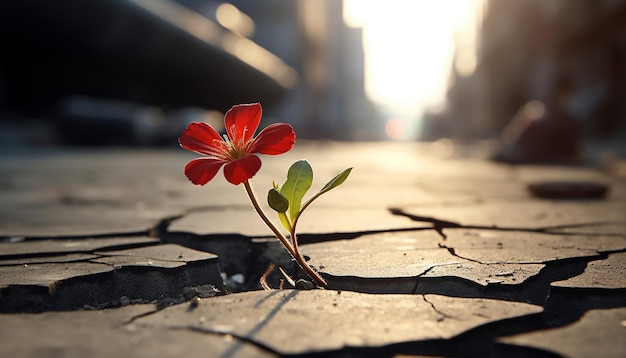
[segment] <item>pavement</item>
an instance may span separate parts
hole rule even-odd
[[[486,160],[483,148],[462,148],[445,141],[430,143],[348,143],[298,141],[293,151],[277,157],[264,156],[262,169],[251,181],[262,202],[273,181],[282,184],[290,164],[305,157],[315,170],[312,193],[345,168],[355,167],[345,184],[319,198],[299,220],[301,251],[328,282],[331,289],[292,289],[277,268],[266,277],[273,290],[262,290],[259,281],[271,262],[296,279],[302,274],[253,211],[243,187],[227,184],[221,173],[205,187],[193,186],[182,173],[184,165],[196,155],[178,149],[54,148],[11,150],[0,155],[0,356],[127,357],[194,357],[359,356],[626,357],[626,177],[622,160],[601,167],[591,163],[574,166],[505,165]]]

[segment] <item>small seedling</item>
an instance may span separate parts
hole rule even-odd
[[[281,186],[274,183],[268,193],[267,203],[277,214],[282,225],[289,234],[285,235],[267,216],[261,207],[255,195],[249,180],[257,173],[261,166],[261,161],[257,154],[276,155],[285,153],[292,149],[296,136],[291,125],[284,123],[277,123],[267,126],[255,137],[255,133],[261,120],[262,110],[260,103],[234,105],[225,115],[225,126],[227,134],[223,137],[213,128],[207,124],[200,122],[191,123],[179,138],[179,143],[183,148],[205,156],[189,162],[185,167],[185,174],[194,185],[206,185],[224,165],[224,175],[227,181],[235,185],[243,184],[253,207],[263,221],[278,239],[286,250],[306,273],[318,286],[328,288],[327,282],[316,271],[307,264],[298,247],[296,228],[302,213],[314,200],[343,183],[353,168],[348,168],[333,178],[314,195],[303,203],[304,196],[313,184],[313,171],[307,160],[299,160],[289,167],[285,183]]]

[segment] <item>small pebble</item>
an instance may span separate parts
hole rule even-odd
[[[295,286],[296,289],[305,290],[311,290],[316,287],[315,286],[312,282],[302,279],[298,279]]]
[[[200,298],[199,297],[195,297],[190,300],[190,308],[194,308],[198,307],[198,306],[200,302]]]

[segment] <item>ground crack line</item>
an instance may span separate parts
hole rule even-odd
[[[222,336],[229,336],[234,338],[244,343],[250,344],[265,351],[276,355],[280,355],[280,353],[271,347],[252,338],[245,335],[242,335],[229,330],[223,330],[215,329],[208,327],[199,326],[195,325],[190,325],[185,327],[170,327],[173,329],[182,329],[208,334],[212,334]],[[219,357],[231,357],[236,356],[236,351],[242,348],[234,345],[233,347]]]
[[[624,236],[619,234],[593,233],[563,233],[555,230],[571,228],[590,227],[606,224],[622,224],[625,222],[619,221],[613,221],[595,222],[576,224],[570,224],[551,226],[536,228],[510,227],[505,227],[478,225],[463,225],[455,222],[447,221],[431,217],[420,216],[411,214],[400,208],[388,208],[389,212],[394,215],[406,217],[413,221],[420,222],[424,222],[433,224],[433,228],[444,240],[448,237],[443,233],[443,229],[450,228],[458,228],[482,230],[503,231],[529,232],[536,233],[540,233],[552,235],[583,235],[592,236],[596,235],[611,236]]]
[[[161,309],[155,308],[154,310],[147,312],[143,313],[133,316],[126,321],[122,324],[123,326],[132,324],[138,319],[152,315],[160,311],[161,311]]]
[[[134,237],[149,236],[151,229],[145,229],[147,230],[120,232],[115,232],[91,234],[65,235],[38,236],[22,235],[0,235],[0,242],[9,242],[7,243],[23,242],[57,240],[70,240],[93,239],[119,238],[122,237]]]
[[[452,256],[457,257],[461,259],[476,263],[481,264],[485,264],[483,262],[469,258],[458,255],[453,247],[448,247],[447,245],[439,243],[438,246],[441,248],[445,248]]]
[[[437,319],[437,321],[442,321],[446,318],[452,319],[456,319],[456,317],[452,316],[449,315],[437,309],[435,305],[427,299],[425,294],[421,294],[422,297],[425,302],[429,304],[434,311],[438,314],[442,316],[442,317]]]

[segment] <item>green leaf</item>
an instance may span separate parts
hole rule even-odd
[[[274,210],[279,213],[283,213],[286,212],[289,206],[289,200],[283,196],[279,191],[274,188],[269,190],[267,198],[268,205]]]
[[[293,221],[298,215],[300,211],[302,199],[312,184],[313,176],[313,171],[309,163],[305,160],[300,160],[292,164],[290,168],[289,168],[286,181],[280,190],[280,193],[289,201],[289,213],[288,217]]]
[[[338,175],[336,176],[327,183],[316,195],[318,196],[325,193],[338,186],[342,184],[346,180],[350,173],[353,168],[348,168]]]
[[[284,228],[291,233],[292,231],[292,226],[291,222],[287,216],[285,212],[282,212],[277,214]]]
[[[353,168],[348,168],[341,173],[336,176],[332,179],[317,193],[306,202],[302,207],[299,214],[300,214],[316,199],[323,194],[344,183]],[[295,223],[295,218],[294,221]]]

